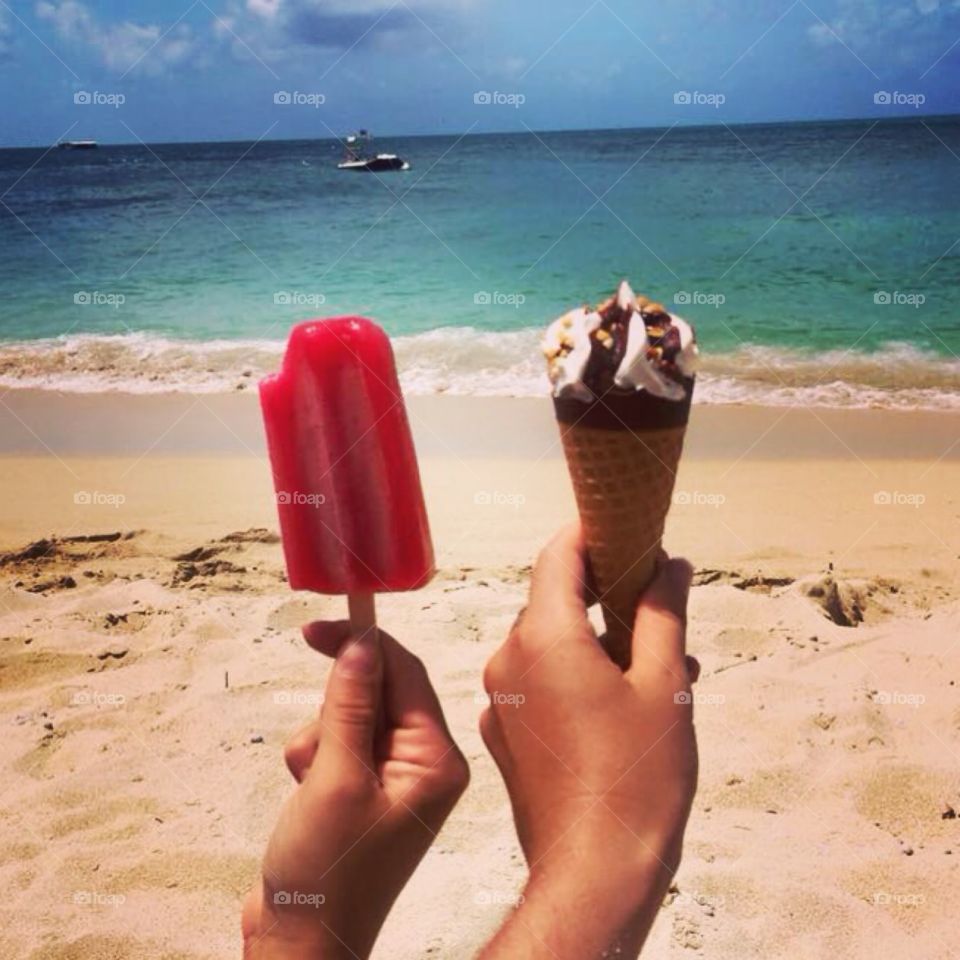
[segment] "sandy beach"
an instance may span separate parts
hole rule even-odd
[[[328,668],[298,637],[302,621],[343,613],[340,599],[290,594],[285,584],[269,471],[253,396],[77,396],[14,391],[0,398],[0,719],[4,732],[0,826],[0,958],[39,960],[218,960],[239,955],[239,906],[289,782],[281,745],[315,707]],[[665,544],[696,564],[689,645],[704,666],[696,705],[702,772],[683,864],[647,947],[651,957],[873,959],[880,943],[888,956],[943,960],[956,955],[955,906],[960,870],[960,415],[731,406],[695,408]],[[523,603],[528,573],[540,545],[575,510],[550,408],[544,400],[413,398],[410,409],[438,557],[438,576],[424,591],[380,599],[381,622],[427,662],[455,734],[473,768],[473,783],[388,922],[375,955],[383,960],[468,958],[498,924],[524,876],[506,796],[476,729],[482,702],[481,670]]]

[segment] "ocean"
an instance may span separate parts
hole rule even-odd
[[[276,367],[289,325],[312,316],[364,313],[378,320],[394,338],[403,385],[411,393],[535,395],[547,390],[537,339],[546,322],[573,305],[604,298],[622,277],[695,323],[704,355],[697,402],[960,408],[960,118],[397,138],[374,144],[408,159],[411,171],[373,175],[337,171],[340,145],[332,140],[109,146],[90,151],[0,149],[0,386],[79,391],[230,391],[250,388],[257,376]]]

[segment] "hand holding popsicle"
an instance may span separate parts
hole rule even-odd
[[[243,929],[246,960],[356,959],[368,956],[390,908],[468,783],[469,771],[446,726],[441,708],[422,663],[389,635],[371,631],[357,641],[349,623],[311,623],[303,632],[312,648],[336,659],[327,687],[323,711],[286,745],[286,762],[298,785],[283,808],[268,845],[261,880],[244,906]]]
[[[262,881],[245,904],[243,923],[245,954],[249,959],[367,957],[388,911],[466,785],[469,769],[447,730],[439,703],[421,663],[375,625],[374,593],[422,587],[433,575],[433,554],[413,446],[388,337],[368,319],[349,317],[300,324],[292,331],[280,374],[261,382],[261,395],[290,587],[348,596],[349,622],[313,623],[303,631],[310,646],[336,658],[321,715],[287,746],[287,763],[299,786],[282,811],[266,853]]]

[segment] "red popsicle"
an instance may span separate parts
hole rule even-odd
[[[292,589],[349,595],[353,625],[361,629],[373,625],[373,593],[416,589],[425,585],[434,573],[434,558],[416,458],[389,339],[381,328],[368,319],[353,316],[303,322],[292,329],[280,372],[261,381],[260,392],[289,581]]]

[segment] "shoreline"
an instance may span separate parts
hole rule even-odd
[[[252,392],[237,394],[59,394],[37,389],[0,393],[0,457],[21,456],[141,457],[158,456],[266,456],[257,396]],[[841,409],[743,405],[694,405],[685,447],[684,460],[921,460],[951,462],[960,460],[960,412]],[[420,457],[555,459],[562,456],[551,404],[547,398],[410,396],[406,404]]]

